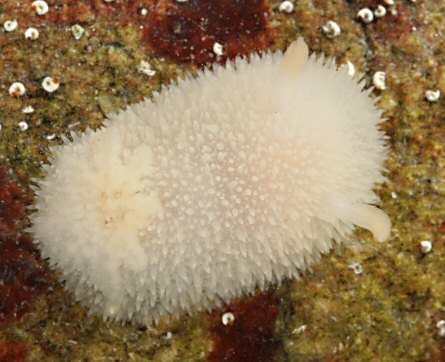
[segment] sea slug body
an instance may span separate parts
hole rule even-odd
[[[308,55],[307,45],[300,39],[291,45],[284,54],[280,52],[252,55],[249,61],[243,58],[200,72],[197,78],[186,77],[162,93],[110,116],[102,129],[65,139],[64,145],[53,148],[45,179],[37,181],[35,211],[31,216],[33,234],[42,254],[62,274],[68,289],[93,312],[111,319],[144,323],[158,322],[162,318],[214,307],[288,277],[295,277],[329,251],[335,242],[341,242],[357,225],[369,229],[377,240],[383,241],[389,237],[391,224],[387,214],[371,205],[379,201],[373,190],[375,184],[383,181],[383,164],[387,154],[384,135],[379,129],[381,113],[357,79],[350,77],[344,68],[337,69],[334,61]]]

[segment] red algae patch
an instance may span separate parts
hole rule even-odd
[[[236,362],[252,361],[265,362],[272,361],[277,342],[274,338],[274,331],[275,321],[278,313],[277,300],[276,296],[270,292],[265,292],[241,299],[231,304],[226,308],[213,312],[210,318],[210,330],[214,344],[213,350],[208,359],[209,362],[221,362],[219,361]]]
[[[254,49],[261,50],[269,48],[272,42],[272,35],[269,29],[268,17],[270,11],[268,3],[263,0],[218,0],[200,1],[192,0],[182,3],[176,3],[172,1],[162,0],[150,12],[147,19],[147,26],[144,31],[143,39],[152,49],[178,62],[188,62],[200,65],[217,60],[223,62],[227,59],[232,59],[239,55],[247,54]]]
[[[27,348],[25,344],[15,341],[0,341],[0,361],[9,362],[25,362],[27,354]]]
[[[110,2],[102,0],[80,1],[76,0],[52,1],[47,1],[48,7],[48,12],[42,15],[38,15],[31,5],[31,3],[19,3],[15,0],[5,0],[0,6],[0,10],[9,17],[19,19],[19,28],[24,29],[30,26],[38,27],[47,25],[49,23],[59,25],[73,25],[79,22],[86,22],[91,21],[100,16],[114,17],[126,24],[143,21],[144,17],[141,13],[141,9],[147,9],[153,6],[156,0],[136,0],[132,1],[122,0],[117,0]]]
[[[21,236],[18,230],[18,221],[24,218],[24,206],[22,193],[18,185],[10,181],[6,168],[0,166],[0,283],[0,328],[20,318],[30,310],[33,300],[45,290],[46,282],[44,272],[38,261],[38,256],[29,238],[25,236]]]
[[[269,20],[271,10],[267,0],[208,0],[204,1],[192,0],[183,2],[172,0],[139,0],[130,2],[119,0],[108,2],[102,0],[82,1],[68,0],[64,2],[48,1],[49,11],[43,15],[37,15],[30,5],[21,4],[17,6],[16,1],[6,1],[0,8],[2,12],[13,18],[19,19],[19,25],[22,29],[32,26],[38,29],[45,26],[49,23],[64,26],[69,26],[90,21],[101,17],[114,18],[124,26],[137,24],[141,30],[141,42],[155,52],[176,62],[185,62],[201,66],[206,63],[217,61],[222,63],[239,55],[245,55],[251,52],[268,49],[273,44],[273,36]]]
[[[407,36],[416,29],[416,25],[414,18],[410,15],[411,10],[408,4],[402,4],[398,2],[391,6],[386,5],[386,14],[380,18],[376,17],[368,24],[363,25],[367,31],[380,42],[387,44],[391,44],[400,41],[400,39]],[[372,11],[375,12],[379,5],[383,6],[380,1],[373,0],[361,1],[357,7],[357,9],[368,8]]]
[[[397,42],[403,37],[409,35],[416,27],[416,25],[410,17],[405,8],[399,5],[398,5],[393,12],[388,13],[387,18],[379,20],[369,26],[371,31],[375,32],[377,38],[381,41],[388,44],[392,43]]]

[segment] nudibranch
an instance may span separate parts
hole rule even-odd
[[[186,77],[161,93],[109,116],[102,129],[72,135],[72,141],[64,137],[64,144],[51,149],[50,163],[45,166],[45,177],[37,182],[36,198],[31,230],[43,257],[48,259],[51,266],[60,271],[69,291],[93,312],[110,319],[150,324],[158,322],[161,318],[208,309],[287,278],[296,278],[358,226],[370,230],[377,241],[384,241],[390,236],[390,218],[375,205],[379,200],[373,189],[384,180],[384,163],[388,152],[386,137],[379,127],[382,113],[364,88],[364,82],[349,76],[346,69],[337,67],[332,59],[310,55],[306,43],[300,39],[290,45],[286,52],[266,52],[201,71],[196,78]]]

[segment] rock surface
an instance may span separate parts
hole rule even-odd
[[[48,0],[49,12],[38,16],[28,1],[5,0],[0,3],[0,24],[16,19],[19,27],[11,32],[0,30],[0,165],[9,171],[0,178],[2,192],[0,205],[9,217],[2,216],[0,224],[0,270],[7,270],[9,274],[0,274],[0,291],[20,298],[9,298],[0,308],[3,318],[0,333],[0,360],[17,361],[117,360],[122,361],[236,361],[251,359],[261,361],[445,361],[445,338],[439,336],[438,321],[445,319],[445,107],[443,96],[433,103],[425,99],[426,90],[445,90],[444,2],[431,0],[406,1],[396,0],[393,6],[374,0],[346,1],[298,0],[291,13],[279,11],[280,1],[191,0],[77,1]],[[382,206],[390,215],[394,224],[391,241],[377,245],[365,231],[358,231],[349,242],[337,247],[300,281],[289,281],[280,286],[272,286],[268,293],[238,301],[224,309],[189,317],[153,328],[104,322],[92,316],[69,295],[33,249],[24,231],[27,221],[20,207],[33,203],[29,178],[41,176],[41,164],[46,160],[49,146],[61,143],[60,135],[100,126],[105,114],[142,99],[185,72],[193,72],[205,62],[218,61],[265,48],[282,49],[299,36],[303,36],[311,50],[334,56],[340,64],[353,63],[356,72],[362,72],[371,87],[374,73],[386,72],[386,88],[372,91],[388,120],[383,126],[390,138],[391,151],[388,163],[388,181],[380,191]],[[386,7],[386,15],[366,24],[356,16],[364,6],[376,11],[379,5]],[[321,29],[328,21],[335,21],[341,29],[340,35],[330,39]],[[21,82],[26,90],[23,96],[11,97],[8,90],[12,82]],[[48,75],[61,84],[51,94],[41,86]],[[235,316],[234,324],[216,325],[228,310]],[[37,27],[40,36],[34,40],[24,38],[27,27]],[[76,23],[85,30],[77,40],[71,28]],[[429,253],[421,252],[420,241],[433,242]],[[215,42],[222,44],[224,53],[220,56],[212,49]],[[264,318],[257,317],[259,307],[264,313]]]

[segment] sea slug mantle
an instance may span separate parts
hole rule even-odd
[[[31,228],[43,257],[48,257],[51,265],[62,272],[67,289],[94,312],[107,318],[145,323],[158,322],[160,318],[213,307],[287,277],[296,277],[354,229],[354,224],[369,229],[377,240],[383,241],[389,237],[391,222],[383,211],[371,205],[379,201],[373,190],[376,183],[383,181],[382,171],[387,152],[384,135],[379,129],[381,114],[361,82],[349,76],[346,69],[337,68],[334,61],[308,54],[308,46],[300,38],[283,53],[266,53],[236,60],[201,72],[197,78],[186,77],[162,93],[110,116],[103,129],[72,136],[73,140],[53,149],[45,178],[39,181]]]

